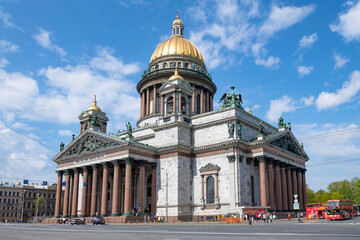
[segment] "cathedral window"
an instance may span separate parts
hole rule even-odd
[[[179,34],[179,28],[176,28],[176,34]]]
[[[167,101],[166,104],[166,113],[171,114],[173,111],[173,102],[174,104],[173,98],[174,97],[170,96]]]
[[[178,68],[181,68],[181,62],[178,62],[177,65]]]
[[[206,181],[206,203],[209,204],[213,204],[215,201],[215,186],[214,182],[215,182],[213,177],[211,176],[209,176]]]

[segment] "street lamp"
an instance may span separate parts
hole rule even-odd
[[[21,216],[21,223],[23,223],[23,219],[24,205],[24,199],[26,191],[24,188],[23,193],[22,203]]]
[[[168,173],[166,173],[166,222],[168,222]]]
[[[40,193],[36,194],[38,195],[37,203],[36,214],[36,222],[38,222],[38,211],[39,199]]]

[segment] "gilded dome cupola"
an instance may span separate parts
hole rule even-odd
[[[137,124],[140,127],[152,125],[161,123],[169,118],[173,120],[185,119],[184,121],[192,116],[212,111],[213,109],[212,99],[216,91],[216,86],[212,81],[211,75],[207,70],[204,59],[199,49],[190,41],[185,38],[184,28],[184,24],[177,14],[171,25],[171,37],[158,45],[151,56],[148,68],[142,75],[141,79],[137,85],[137,89],[140,95],[140,118]]]

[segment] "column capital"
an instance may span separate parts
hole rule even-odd
[[[296,168],[296,172],[299,173],[300,173],[302,169],[300,168]]]
[[[266,160],[268,164],[273,164],[274,160],[274,158],[270,157],[266,157]]]
[[[145,167],[145,164],[148,162],[144,160],[140,160],[138,161],[137,161],[140,167]]]
[[[120,161],[116,160],[115,160],[113,162],[112,160],[112,164],[115,166],[113,167],[117,167],[121,165]]]
[[[58,176],[62,176],[64,172],[59,170],[60,171],[56,171],[56,172]]]
[[[91,165],[91,166],[93,170],[94,171],[95,171],[99,170],[99,166],[96,164],[95,164]]]
[[[253,158],[247,157],[246,160],[246,164],[248,164],[249,165],[252,159]]]
[[[89,168],[87,166],[83,166],[82,168],[83,172],[89,172]]]
[[[280,165],[280,161],[278,160],[273,160],[274,167],[275,166],[279,166]]]
[[[70,175],[71,170],[70,169],[66,169],[64,172],[65,175]]]
[[[289,164],[286,164],[286,168],[289,170],[292,170],[293,169],[293,165]]]
[[[235,162],[235,155],[229,155],[227,156],[229,163],[231,163]]]
[[[103,164],[102,162],[103,169],[107,169],[111,166],[106,162],[104,162]]]
[[[73,170],[74,174],[78,174],[80,171],[80,169],[78,168],[74,168]]]
[[[260,156],[257,156],[256,159],[260,162],[265,162],[266,159],[264,155]]]
[[[125,163],[127,164],[131,164],[129,165],[133,164],[134,159],[129,157],[127,158],[125,158]]]
[[[151,169],[156,169],[157,165],[157,163],[156,162],[152,162],[151,165]]]
[[[282,168],[286,168],[286,166],[287,164],[283,162],[280,162],[280,167]]]
[[[242,161],[244,157],[245,156],[239,155],[238,156],[238,162],[242,162]]]
[[[307,170],[308,169],[301,169],[301,171],[300,169],[301,173],[305,174]]]

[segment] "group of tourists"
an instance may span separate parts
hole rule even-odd
[[[252,222],[262,220],[265,222],[263,223],[275,223],[277,218],[277,217],[274,212],[273,214],[268,212],[267,213],[263,213],[259,212],[260,213],[255,212],[257,213],[253,213],[245,214],[244,216],[244,220],[247,221]]]

